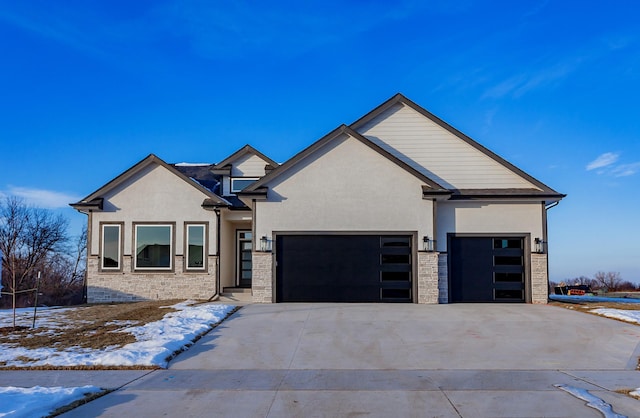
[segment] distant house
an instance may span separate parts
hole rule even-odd
[[[250,288],[254,302],[292,302],[301,301],[450,303],[459,302],[512,302],[547,303],[547,211],[565,196],[520,170],[399,93],[349,126],[340,126],[281,165],[248,145],[218,163],[209,165],[169,164],[152,154],[110,182],[71,206],[88,215],[88,254],[87,293],[89,302],[177,298],[209,299],[225,288]]]

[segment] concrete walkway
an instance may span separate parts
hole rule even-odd
[[[640,417],[640,402],[614,391],[640,387],[640,371],[635,370],[640,352],[640,327],[550,306],[530,305],[475,305],[277,304],[246,306],[184,353],[176,358],[168,370],[133,372],[0,372],[0,378],[10,377],[7,373],[19,373],[41,379],[37,384],[48,385],[48,379],[56,380],[59,386],[65,379],[121,389],[67,413],[65,417],[179,416],[184,417],[214,416],[253,417],[413,416],[420,417],[602,417],[601,413],[554,385],[563,384],[585,389],[613,406],[614,412],[631,417]]]

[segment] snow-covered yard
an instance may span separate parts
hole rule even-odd
[[[0,366],[9,367],[52,366],[56,367],[91,366],[151,366],[166,367],[169,359],[173,354],[187,348],[199,336],[205,333],[225,318],[236,307],[228,305],[206,304],[195,304],[190,300],[170,306],[176,311],[167,314],[161,320],[138,326],[132,326],[126,321],[116,324],[122,327],[118,331],[125,331],[134,335],[136,341],[121,347],[113,346],[100,349],[93,349],[74,346],[59,349],[48,347],[29,349],[21,347],[18,342],[0,344]],[[60,387],[36,387],[29,388],[0,387],[0,417],[33,417],[46,416],[58,408],[83,398],[88,394],[102,392],[102,388],[90,386],[68,388]],[[63,309],[44,309],[38,311],[36,333],[40,330],[50,333],[71,325],[64,321],[65,315],[73,307]],[[12,322],[12,310],[1,310],[0,315],[0,328],[10,326]],[[33,313],[33,309],[20,309],[18,313],[19,324],[30,323]]]
[[[0,365],[7,367],[30,367],[39,366],[69,367],[78,366],[151,366],[166,367],[169,357],[174,353],[189,345],[198,336],[206,332],[227,316],[236,307],[228,305],[206,304],[195,304],[191,300],[169,306],[176,311],[166,314],[162,320],[138,326],[132,326],[126,321],[119,322],[117,332],[127,332],[135,336],[135,342],[121,346],[110,346],[97,349],[75,346],[59,348],[51,347],[23,348],[17,340],[15,344],[9,343],[0,344]],[[38,329],[43,329],[49,333],[70,326],[61,315],[73,308],[39,310],[38,314],[37,327],[33,334],[38,333]],[[11,325],[12,310],[0,311],[0,327]],[[19,310],[21,316],[29,318],[33,315],[32,309]],[[20,323],[30,323],[23,319]]]
[[[88,386],[67,388],[61,387],[43,387],[38,386],[30,388],[8,387],[0,387],[0,417],[9,417],[13,418],[22,417],[40,417],[47,416],[59,408],[64,407],[84,398],[89,395],[102,392],[102,389],[94,386]]]

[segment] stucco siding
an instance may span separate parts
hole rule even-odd
[[[535,186],[477,149],[408,106],[397,104],[357,129],[358,132],[395,155],[413,167],[447,188],[459,189],[480,188],[537,188]]]
[[[432,201],[422,200],[421,181],[377,152],[356,139],[343,135],[309,157],[269,184],[268,200],[256,202],[255,225],[256,236],[272,236],[275,231],[376,231],[417,232],[418,236],[432,235]]]
[[[484,233],[488,234],[513,233],[529,233],[531,240],[531,248],[535,247],[533,241],[536,237],[543,238],[543,211],[540,202],[507,203],[495,202],[439,202],[437,206],[437,250],[443,252],[447,251],[447,233]]]
[[[175,239],[175,255],[182,255],[184,246],[184,222],[208,222],[209,226],[208,243],[209,254],[215,254],[216,232],[215,212],[204,210],[201,206],[203,201],[207,196],[162,166],[156,165],[151,165],[130,178],[120,186],[104,196],[104,210],[99,212],[93,212],[91,233],[92,232],[90,253],[98,256],[100,243],[100,222],[124,222],[123,255],[132,255],[133,230],[132,223],[137,222],[176,222]]]

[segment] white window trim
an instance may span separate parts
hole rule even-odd
[[[255,181],[259,180],[259,177],[231,177],[230,180],[230,189],[231,193],[235,193],[239,192],[249,186],[246,186],[241,189],[235,189],[234,186],[234,180],[251,180]]]
[[[185,226],[186,234],[185,245],[184,255],[185,253],[185,269],[191,271],[202,271],[206,270],[207,266],[207,233],[208,229],[206,223],[186,223]],[[190,267],[189,264],[189,229],[193,226],[201,226],[203,229],[202,233],[203,235],[203,250],[202,248],[203,265],[200,267]]]
[[[122,268],[122,225],[119,223],[102,223],[100,227],[101,227],[100,248],[100,270],[105,271],[120,271]],[[105,256],[104,258],[105,246],[105,235],[104,231],[105,227],[118,227],[118,240],[117,251],[118,249],[117,257],[118,267],[105,267],[104,264]]]
[[[133,238],[134,242],[133,253],[133,258],[134,270],[141,271],[173,271],[174,267],[175,242],[174,231],[174,224],[170,223],[138,223],[134,225]],[[138,257],[137,256],[137,249],[138,227],[170,227],[170,258],[169,267],[139,267],[137,264]]]

